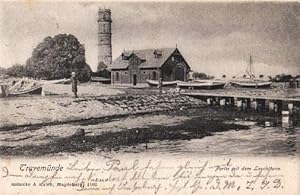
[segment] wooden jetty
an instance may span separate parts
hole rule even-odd
[[[238,110],[246,110],[244,111],[250,110],[270,112],[276,112],[280,113],[282,111],[287,111],[291,114],[298,113],[300,114],[300,98],[288,97],[278,97],[250,95],[232,94],[213,93],[199,92],[183,92],[182,95],[186,95],[200,99],[206,101],[208,105],[217,105],[227,107],[237,107]]]

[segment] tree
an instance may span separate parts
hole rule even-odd
[[[0,67],[0,75],[5,75],[7,73],[7,69],[5,68]]]
[[[6,74],[10,76],[16,77],[20,77],[27,76],[26,71],[26,70],[25,66],[18,64],[17,64],[13,65],[14,66],[8,68]]]
[[[284,74],[279,74],[275,76],[272,80],[272,81],[277,82],[289,82],[293,77],[291,75],[287,75],[283,73]]]
[[[72,71],[76,71],[79,76],[80,81],[86,81],[90,80],[91,70],[89,66],[85,61],[85,52],[84,45],[80,43],[76,37],[70,34],[68,35],[64,34],[60,34],[53,37],[47,37],[40,43],[33,50],[31,58],[28,59],[26,63],[26,72],[28,76],[36,78],[47,79],[47,80],[56,79],[66,78],[70,77]]]

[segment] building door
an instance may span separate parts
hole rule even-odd
[[[175,69],[175,80],[185,81],[184,80],[184,76],[185,78],[184,71],[184,67],[180,66],[177,66]]]
[[[154,70],[154,72],[152,72],[152,80],[157,80],[157,74]]]
[[[137,75],[135,73],[133,76],[133,85],[136,85],[137,83]]]

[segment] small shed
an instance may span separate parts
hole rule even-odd
[[[293,88],[300,88],[300,75],[297,76],[291,79],[289,83],[290,83],[290,87]]]

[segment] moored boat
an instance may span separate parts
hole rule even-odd
[[[175,87],[177,85],[177,81],[162,81],[162,86],[167,87]],[[155,80],[146,80],[146,81],[150,87],[158,87],[159,83],[159,81]]]
[[[241,79],[242,80],[233,80],[229,82],[234,86],[245,88],[268,88],[270,87],[272,83],[271,81],[267,81],[256,79],[255,80],[255,76],[253,66],[252,56],[250,56],[249,64],[248,65],[246,69],[246,71],[245,78]],[[246,78],[247,76],[250,78]]]
[[[250,81],[231,81],[230,83],[234,86],[242,87],[247,88],[269,88],[271,86],[272,82],[268,81],[254,80]]]
[[[204,83],[196,82],[178,82],[177,85],[180,89],[220,89],[224,88],[224,87],[226,83],[224,82],[202,82]]]

